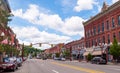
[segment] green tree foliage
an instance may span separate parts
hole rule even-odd
[[[43,51],[42,50],[32,47],[28,46],[24,46],[24,56],[28,56],[28,54],[32,54],[32,56],[36,56],[38,52],[39,53]]]
[[[93,56],[89,53],[87,56],[87,60],[90,61],[91,61],[92,57]]]
[[[56,57],[60,57],[60,53],[56,53]]]
[[[63,53],[63,56],[68,57],[70,57],[70,51],[69,50],[65,50]]]
[[[115,37],[113,43],[110,47],[110,54],[114,56],[113,57],[114,59],[118,59],[118,58],[120,55],[120,44],[119,46],[116,38]]]
[[[6,11],[0,8],[0,23],[3,23],[8,24],[6,23],[12,20],[10,17],[13,16],[13,15]]]
[[[18,56],[19,55],[19,51],[17,50],[18,49],[8,44],[0,44],[0,52],[5,52],[7,55],[12,56]]]

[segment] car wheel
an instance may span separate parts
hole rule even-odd
[[[14,72],[15,70],[15,66],[12,71]]]

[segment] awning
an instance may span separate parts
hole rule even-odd
[[[94,51],[93,50],[92,55],[102,55],[102,51],[98,50],[100,51]]]
[[[84,54],[82,55],[86,56],[91,52],[84,52]]]
[[[7,38],[5,39],[1,42],[0,43],[3,44],[8,44],[8,39]]]

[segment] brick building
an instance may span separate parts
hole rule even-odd
[[[93,55],[97,55],[101,56],[101,55],[105,54],[105,56],[107,60],[111,59],[110,56],[111,58],[110,54],[106,54],[109,53],[109,49],[108,45],[109,47],[112,43],[115,37],[116,37],[119,43],[120,43],[120,0],[118,1],[112,5],[110,6],[109,7],[105,1],[103,4],[103,6],[100,13],[99,13],[87,21],[85,22],[83,22],[85,33],[85,45],[87,50],[92,49],[94,50],[90,53]]]
[[[73,59],[77,59],[81,56],[82,57],[84,52],[85,46],[85,42],[84,44],[85,40],[86,39],[82,38],[81,39],[67,43],[68,44],[65,44],[63,49],[67,50],[71,52],[71,57],[72,55]]]
[[[44,53],[48,55],[51,54],[53,58],[54,56],[55,58],[55,54],[58,53],[60,54],[61,53],[61,49],[64,45],[64,43],[61,43],[57,44],[54,46],[48,49],[46,49]]]

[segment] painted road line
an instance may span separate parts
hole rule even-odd
[[[59,73],[59,72],[55,70],[51,70],[54,71],[52,72]]]
[[[89,73],[105,73],[105,72],[94,70],[86,68],[84,68],[76,66],[65,64],[54,62],[50,62],[53,64],[65,67],[77,70]]]

